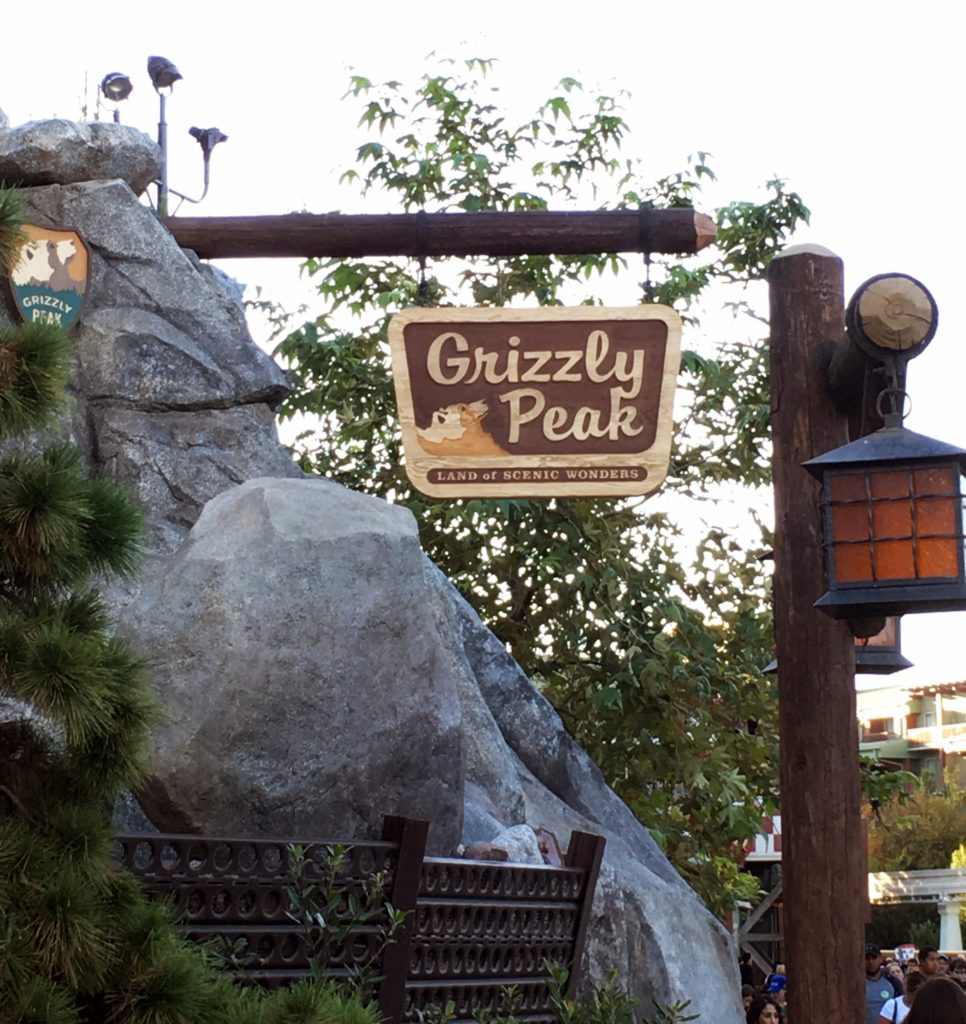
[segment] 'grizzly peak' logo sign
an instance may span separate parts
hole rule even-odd
[[[576,307],[529,310],[495,309],[410,309],[394,317],[388,329],[408,476],[416,488],[433,497],[641,495],[652,492],[664,481],[670,453],[673,396],[680,360],[681,319],[670,307],[647,305],[629,308]]]
[[[87,287],[89,262],[87,246],[76,231],[55,229],[34,225],[24,224],[23,229],[27,239],[10,274],[10,282],[15,304],[21,317],[29,323],[45,322],[68,328],[78,319]]]

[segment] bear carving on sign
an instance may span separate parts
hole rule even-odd
[[[479,400],[469,403],[455,403],[437,410],[433,415],[431,423],[427,428],[416,430],[420,447],[431,455],[504,455],[509,453],[496,443],[483,426],[483,420],[489,411],[486,401]]]

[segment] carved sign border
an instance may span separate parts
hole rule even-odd
[[[491,497],[617,497],[649,494],[659,488],[666,476],[671,450],[674,393],[680,364],[681,319],[673,309],[664,305],[649,304],[632,307],[545,307],[537,309],[481,308],[412,308],[393,317],[388,331],[407,473],[412,484],[423,493],[436,498]],[[477,347],[484,351],[486,344],[474,345],[474,325],[494,354],[494,372],[505,372],[511,343],[493,343],[494,331],[504,325],[523,363],[528,344],[527,329],[535,326],[548,338],[547,324],[558,327],[571,345],[575,337],[589,338],[599,328],[638,338],[632,344],[650,364],[647,377],[647,430],[639,450],[626,450],[636,442],[632,437],[621,440],[625,451],[607,451],[608,441],[557,445],[561,452],[511,453],[508,441],[523,442],[523,436],[495,438],[478,430],[474,454],[461,454],[455,450],[464,439],[451,440],[446,433],[455,409],[479,408],[488,417],[499,403],[508,403],[508,386],[479,381],[480,401],[469,404],[467,394],[452,404],[439,401],[442,368],[453,378],[460,377],[456,365],[469,366]],[[600,392],[616,381],[611,379],[602,384],[587,382],[582,391],[572,387],[560,406],[560,423],[574,416],[584,393],[599,408],[607,404]],[[430,381],[426,341],[428,328],[438,338],[447,333],[461,334],[467,345],[457,351],[452,338],[436,349],[437,382]],[[434,408],[441,406],[430,424],[426,421],[426,385],[434,389]],[[516,408],[531,411],[540,400],[535,397],[540,388],[529,384],[526,407],[520,398]],[[605,338],[606,355],[596,365],[614,364],[616,348]],[[427,451],[427,439],[435,428],[434,440],[435,452]],[[624,386],[632,392],[637,385],[629,380]],[[419,330],[423,341],[413,342]]]

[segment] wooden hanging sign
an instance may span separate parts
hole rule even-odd
[[[670,455],[674,390],[680,362],[681,320],[670,307],[650,304],[627,308],[590,307],[410,309],[396,315],[388,325],[393,371],[408,477],[418,490],[434,498],[479,497],[629,496],[653,493],[665,479]]]

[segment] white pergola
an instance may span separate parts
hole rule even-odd
[[[961,951],[963,947],[960,919],[960,911],[966,896],[966,869],[936,869],[901,872],[869,873],[869,901],[881,904],[914,903],[937,903],[940,915],[940,949],[948,951]]]
[[[960,918],[960,911],[966,899],[966,869],[935,869],[914,871],[869,873],[868,877],[870,902],[879,904],[936,903],[940,917],[940,931],[939,948],[947,952],[960,952],[964,950]],[[773,890],[740,921],[737,911],[734,918],[734,936],[741,948],[750,952],[755,962],[766,972],[771,969],[770,963],[756,947],[755,943],[780,941],[780,933],[755,931],[759,922],[771,906],[781,897],[783,887],[780,881]],[[779,848],[750,854],[748,859],[780,861],[782,855]],[[774,844],[774,835],[765,835],[761,843]]]

